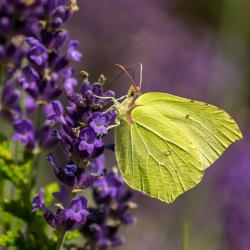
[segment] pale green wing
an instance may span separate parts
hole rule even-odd
[[[172,121],[160,114],[157,114],[150,108],[142,106],[134,109],[131,114],[133,120],[131,124],[122,119],[119,126],[115,130],[115,150],[118,166],[127,184],[133,188],[153,197],[169,203],[174,201],[176,197],[195,186],[200,182],[203,175],[201,167],[200,154],[196,147],[187,135],[180,130]]]
[[[169,119],[174,125],[172,129],[174,130],[177,128],[183,133],[194,143],[200,154],[202,165],[202,170],[208,168],[214,161],[220,157],[225,150],[227,148],[234,142],[242,138],[242,135],[236,123],[226,112],[219,108],[208,104],[164,93],[147,93],[140,96],[136,101],[136,105],[142,105],[151,109],[157,118],[158,113]]]

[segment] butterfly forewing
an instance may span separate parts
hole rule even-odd
[[[151,196],[166,202],[172,202],[181,194],[190,189],[199,183],[203,175],[203,171],[222,155],[226,148],[236,141],[243,137],[235,121],[224,111],[214,106],[204,103],[163,93],[146,93],[137,98],[124,101],[124,108],[128,107],[126,115],[119,113],[120,124],[115,130],[115,151],[119,169],[128,185]]]
[[[242,138],[242,135],[235,121],[223,110],[209,104],[175,96],[163,93],[147,93],[140,96],[136,101],[136,105],[142,105],[142,107],[151,109],[156,114],[160,114],[170,120],[174,124],[173,129],[177,128],[183,132],[193,143],[196,147],[200,154],[202,165],[202,169],[208,168],[215,160],[219,158],[226,148],[230,146],[234,142]]]

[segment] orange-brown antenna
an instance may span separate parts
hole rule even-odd
[[[119,64],[115,64],[115,66],[119,67],[121,70],[125,72],[128,77],[132,82],[132,84],[134,84],[134,80],[131,75],[123,66]]]
[[[143,73],[142,75],[143,71],[142,73],[143,69],[143,67],[142,63],[139,64],[140,68],[140,78],[139,87],[141,90],[142,81]]]

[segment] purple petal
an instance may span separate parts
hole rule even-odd
[[[39,209],[44,210],[45,208],[44,190],[44,189],[41,188],[38,196],[36,196],[33,198],[32,207],[32,213],[38,210]]]

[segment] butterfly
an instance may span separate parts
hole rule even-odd
[[[132,188],[165,202],[170,203],[174,201],[177,197],[197,185],[202,179],[205,170],[213,164],[232,143],[243,138],[240,130],[233,118],[223,110],[210,104],[189,99],[165,93],[155,92],[141,94],[142,70],[141,64],[140,76],[140,85],[133,83],[123,101],[114,100],[114,107],[117,112],[117,122],[115,129],[115,154],[119,170],[124,178],[125,182]],[[126,69],[120,65],[116,65],[119,67],[133,80]]]

